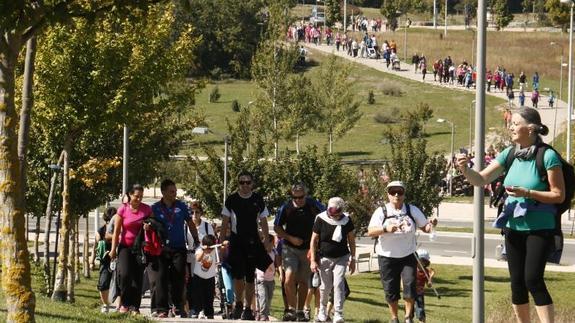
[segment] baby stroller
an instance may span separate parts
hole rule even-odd
[[[367,50],[367,57],[373,59],[379,59],[379,55],[376,50],[372,47],[368,47]]]
[[[217,282],[216,280],[217,285],[218,295],[220,302],[220,308],[222,315],[223,319],[231,319],[230,315],[231,315],[230,309],[232,304],[228,304],[226,292],[226,288],[224,282],[222,271],[222,263],[220,257],[218,248],[222,248],[222,243],[213,245],[216,250],[216,260]]]
[[[398,71],[400,70],[400,62],[399,58],[396,57],[393,61],[392,64],[392,69]]]

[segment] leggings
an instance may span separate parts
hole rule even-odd
[[[121,300],[121,305],[138,311],[141,303],[142,290],[143,274],[144,267],[138,264],[136,257],[132,252],[130,247],[120,245],[119,250],[117,267]]]
[[[520,231],[508,230],[505,241],[511,283],[512,297],[512,303],[516,305],[525,304],[529,302],[529,292],[533,296],[535,304],[539,306],[549,305],[553,303],[552,299],[547,289],[544,279],[544,275],[545,267],[549,250],[553,237],[551,233],[543,231],[521,232]]]

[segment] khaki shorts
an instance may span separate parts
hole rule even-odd
[[[311,274],[310,266],[310,262],[307,257],[308,249],[297,249],[286,244],[283,246],[282,253],[282,261],[283,267],[286,272],[290,271],[296,274],[297,282],[307,282]]]

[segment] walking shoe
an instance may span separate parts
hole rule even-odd
[[[241,320],[248,320],[252,321],[255,320],[254,314],[253,313],[251,309],[247,308],[245,308],[242,313],[241,316]]]
[[[109,306],[107,305],[102,305],[100,310],[102,314],[103,313],[108,313],[109,311]]]
[[[333,323],[344,323],[344,319],[342,314],[337,312],[334,315],[333,319]]]
[[[303,322],[308,322],[309,320],[309,314],[307,319],[306,320],[306,315],[304,311],[300,310],[299,309],[296,313],[296,321]]]
[[[304,320],[305,322],[309,322],[311,319],[311,313],[309,308],[304,308],[303,312],[304,316]]]
[[[240,302],[236,302],[233,311],[231,315],[231,319],[235,320],[240,319],[242,314],[243,308],[243,304]]]
[[[390,323],[400,323],[398,318],[394,318],[390,320]]]
[[[323,306],[321,306],[317,315],[315,318],[315,322],[325,322],[327,321],[326,308]]]
[[[288,310],[284,311],[284,315],[282,319],[282,321],[297,321],[297,317],[296,310],[294,309],[286,309]]]
[[[413,323],[413,319],[408,317],[409,318],[405,318],[405,323]]]

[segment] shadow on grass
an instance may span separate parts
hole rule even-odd
[[[341,157],[360,156],[368,156],[372,155],[372,152],[360,151],[345,151],[343,152],[337,152],[336,154]]]
[[[485,275],[484,280],[490,282],[509,283],[510,281],[509,277],[501,276],[486,276]],[[472,280],[472,276],[459,276],[459,279],[462,280],[467,280],[471,281]]]
[[[384,301],[383,300],[380,302],[370,298],[360,297],[355,297],[351,296],[346,299],[349,301],[353,301],[358,302],[363,304],[367,304],[377,306],[382,306],[386,305]]]
[[[306,72],[310,70],[315,67],[319,66],[321,64],[315,60],[311,59],[308,59],[303,66],[302,64],[297,64],[294,68],[295,71],[298,72]]]

